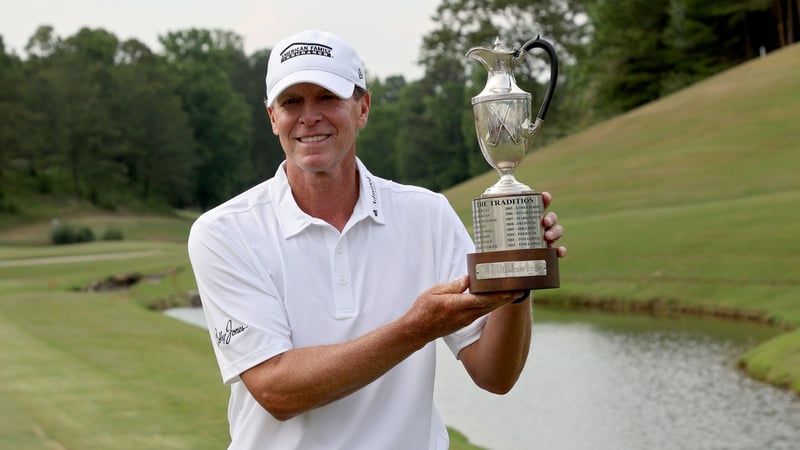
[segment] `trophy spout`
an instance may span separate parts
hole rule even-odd
[[[476,98],[486,98],[492,96],[508,94],[513,94],[522,92],[517,85],[514,76],[513,69],[519,63],[518,50],[510,50],[506,48],[501,39],[497,37],[492,48],[480,47],[471,48],[466,54],[467,57],[480,62],[486,70],[488,75],[484,89]]]

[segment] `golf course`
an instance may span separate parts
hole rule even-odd
[[[597,309],[613,314],[698,315],[729,321],[763,321],[782,333],[739,356],[739,368],[755,379],[800,394],[800,132],[800,45],[791,46],[717,75],[674,94],[531,152],[515,175],[528,186],[553,193],[553,208],[567,232],[561,241],[569,255],[560,261],[561,288],[535,293],[536,307]],[[196,212],[150,215],[105,212],[82,205],[32,197],[28,201],[40,211],[36,220],[20,221],[0,217],[0,410],[0,448],[21,449],[221,449],[228,444],[227,414],[228,388],[222,385],[207,331],[160,314],[165,308],[191,304],[196,289],[186,250],[186,238]],[[497,179],[488,172],[444,192],[466,225],[471,228],[471,200]],[[120,239],[57,246],[49,244],[55,222],[91,229],[97,237],[112,229]],[[454,450],[469,450],[469,430],[451,430]],[[99,282],[133,279],[132,285],[96,289]]]

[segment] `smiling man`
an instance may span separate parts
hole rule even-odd
[[[202,215],[193,225],[189,240],[189,252],[223,381],[232,388],[228,412],[232,449],[447,450],[448,433],[432,402],[437,339],[442,337],[477,385],[491,392],[504,393],[512,388],[526,363],[531,337],[531,306],[527,291],[475,296],[467,292],[466,255],[475,249],[462,223],[443,196],[422,188],[397,184],[372,175],[356,156],[356,136],[368,120],[371,102],[361,61],[354,49],[337,36],[322,31],[305,31],[282,40],[272,49],[267,70],[267,110],[272,128],[287,156],[274,177]],[[564,232],[552,212],[544,216],[545,236],[551,246]]]

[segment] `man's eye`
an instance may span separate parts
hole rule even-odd
[[[283,100],[281,103],[282,106],[289,106],[297,104],[300,101],[296,98],[291,98],[291,97]]]

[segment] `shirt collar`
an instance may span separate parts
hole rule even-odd
[[[273,187],[270,191],[271,200],[276,205],[275,212],[284,238],[289,238],[301,232],[310,225],[327,225],[324,221],[309,215],[300,209],[292,195],[285,170],[286,160],[278,168],[272,180]],[[350,219],[345,227],[344,232],[360,221],[368,218],[378,224],[384,224],[385,221],[377,178],[369,172],[360,159],[356,158],[357,167],[359,176],[359,196]]]

